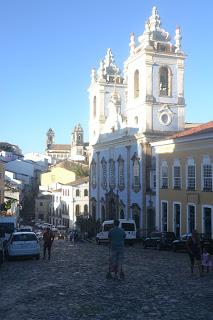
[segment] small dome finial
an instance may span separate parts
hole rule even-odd
[[[160,17],[158,14],[157,8],[154,6],[152,9],[152,14],[150,18],[149,17],[150,27],[151,31],[154,31],[160,29],[161,24]]]

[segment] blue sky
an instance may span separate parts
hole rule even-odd
[[[188,56],[186,60],[185,77],[186,122],[205,122],[213,120],[212,85],[213,68],[212,57],[213,46],[212,23],[213,0],[204,1],[182,0],[177,1],[165,0],[156,1],[148,0],[110,0],[106,1],[90,0],[0,0],[0,100],[1,120],[0,141],[6,141],[18,145],[24,153],[33,151],[38,152],[43,152],[45,148],[46,132],[50,126],[55,130],[56,138],[56,143],[70,143],[71,133],[76,123],[81,122],[85,132],[85,140],[88,139],[89,102],[87,89],[89,85],[91,69],[99,66],[99,61],[105,56],[107,48],[111,47],[117,64],[123,70],[123,63],[129,53],[129,36],[132,31],[137,37],[143,33],[145,21],[151,14],[152,7],[156,5],[161,18],[162,26],[173,38],[176,26],[180,24],[183,39],[182,48]]]

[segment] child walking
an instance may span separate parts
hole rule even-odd
[[[204,247],[201,259],[202,259],[202,270],[204,273],[206,267],[207,274],[208,273],[210,268],[212,267],[212,263],[210,255],[208,252],[207,248]]]

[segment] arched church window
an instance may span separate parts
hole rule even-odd
[[[101,217],[102,221],[105,221],[106,219],[105,209],[104,205],[102,205],[101,210]]]
[[[101,180],[102,178],[101,182],[102,188],[105,190],[107,187],[107,164],[104,158],[103,157],[101,161],[102,167],[102,173]]]
[[[118,161],[118,186],[119,190],[123,190],[125,188],[124,173],[124,161],[121,156],[119,156]]]
[[[134,98],[140,97],[139,96],[139,72],[137,69],[134,74]]]
[[[93,116],[95,119],[96,115],[96,96],[94,96],[93,101]]]
[[[115,187],[115,164],[114,160],[111,159],[109,162],[109,187],[112,189],[116,188]]]
[[[163,67],[161,67],[159,73],[159,92],[161,96],[170,96],[171,94],[171,72],[169,68],[165,66]]]
[[[91,184],[94,190],[96,187],[96,161],[95,163],[94,158],[91,163],[91,165],[90,169],[91,175],[90,174],[91,178]]]
[[[124,219],[125,217],[124,211],[125,210],[121,209],[120,214],[120,219]]]
[[[80,192],[78,188],[76,191],[76,197],[79,197],[80,196]]]
[[[86,188],[84,191],[84,196],[88,196],[88,190]]]
[[[140,166],[139,159],[136,154],[137,153],[135,153],[132,158],[131,160],[133,161],[133,165],[132,180],[132,187],[135,192],[138,192],[139,191],[141,186],[140,183]]]
[[[136,115],[134,119],[135,120],[135,124],[138,125],[138,117]]]

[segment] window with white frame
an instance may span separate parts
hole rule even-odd
[[[203,164],[203,190],[206,191],[212,191],[212,165],[205,164],[204,166]]]
[[[212,176],[213,172],[212,168],[212,164],[209,156],[205,156],[203,159],[202,164],[202,187],[203,191],[212,191],[212,181],[213,177]]]
[[[107,163],[103,157],[101,161],[102,167],[102,175],[101,179],[102,177],[101,184],[103,189],[105,190],[107,187]]]
[[[161,188],[164,189],[168,189],[168,166],[166,161],[162,161],[161,170]]]
[[[109,162],[109,187],[112,189],[116,188],[115,187],[115,164],[114,160],[110,159]]]
[[[118,161],[118,186],[119,190],[123,190],[125,186],[124,177],[124,161],[121,156],[119,156]]]
[[[155,190],[156,188],[156,171],[155,170],[151,170],[150,173],[150,188]]]
[[[177,190],[181,189],[181,168],[179,160],[175,160],[173,166],[173,188],[175,189],[179,189]]]
[[[188,159],[187,166],[187,189],[190,190],[195,190],[196,188],[196,172],[195,163],[193,159]]]
[[[168,213],[168,205],[167,201],[162,201],[161,206],[162,222],[162,231],[166,232],[168,231],[167,229]]]
[[[174,226],[173,224],[174,228],[174,230],[173,228],[175,234],[177,238],[179,238],[181,233],[181,205],[178,203],[174,203],[173,208],[173,212]]]
[[[188,233],[192,233],[192,232],[195,228],[195,205],[188,205],[188,231],[187,229]]]

